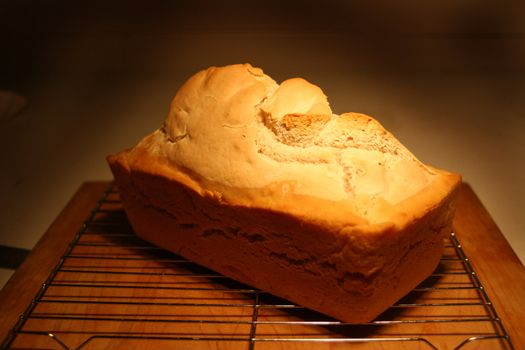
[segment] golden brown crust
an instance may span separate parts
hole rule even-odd
[[[367,322],[374,318],[408,292],[433,271],[442,253],[443,239],[450,230],[454,197],[452,192],[422,217],[414,219],[401,230],[390,224],[371,226],[349,226],[339,229],[320,223],[307,222],[285,213],[267,209],[220,205],[220,199],[208,193],[198,193],[191,188],[155,172],[129,171],[121,158],[113,157],[109,160],[116,178],[126,211],[137,234],[145,239],[230,277],[347,322]]]
[[[413,288],[435,268],[441,254],[443,237],[449,232],[454,208],[455,192],[461,177],[422,164],[372,117],[355,113],[333,116],[325,96],[319,88],[301,79],[292,79],[278,85],[260,70],[246,64],[205,70],[190,78],[176,95],[164,127],[149,135],[133,148],[108,157],[128,216],[137,234],[152,242],[231,277],[347,322],[369,321]]]

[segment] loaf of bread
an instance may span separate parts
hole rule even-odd
[[[320,88],[298,77],[279,83],[247,63],[201,70],[182,85],[173,100],[164,124],[132,148],[107,157],[127,214],[137,236],[234,279],[346,322],[366,322],[373,319],[415,287],[436,268],[443,250],[443,239],[450,233],[456,192],[460,179],[458,175],[424,165],[374,119],[359,113],[333,114],[325,96]]]

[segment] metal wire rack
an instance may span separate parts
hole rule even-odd
[[[439,266],[430,277],[373,322],[355,325],[340,322],[236,282],[147,243],[135,236],[126,218],[116,190],[110,187],[84,224],[55,268],[2,345],[2,349],[40,348],[45,349],[251,349],[457,349],[513,349],[511,342],[492,304],[455,235],[451,234]]]

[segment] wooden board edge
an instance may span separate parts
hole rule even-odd
[[[453,227],[467,257],[503,324],[513,344],[515,349],[525,349],[525,335],[522,328],[525,323],[525,269],[522,263],[472,188],[468,183],[462,183],[458,194],[456,214]]]
[[[0,345],[1,345],[39,291],[51,272],[55,267],[86,219],[109,185],[110,181],[95,181],[93,182],[86,182],[82,184],[61,212],[42,236],[25,260],[0,291]]]

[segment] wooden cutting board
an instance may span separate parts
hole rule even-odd
[[[84,183],[0,293],[0,341],[4,340],[17,323],[24,324],[10,348],[58,348],[63,347],[134,348],[175,346],[199,349],[231,348],[250,349],[278,348],[287,349],[339,348],[386,349],[433,349],[421,339],[435,339],[440,349],[454,348],[446,344],[461,344],[461,339],[493,332],[494,322],[482,321],[495,309],[516,350],[525,348],[525,269],[471,188],[465,183],[461,187],[453,229],[462,246],[457,248],[455,241],[449,243],[441,265],[435,275],[374,324],[350,328],[268,295],[224,279],[214,273],[191,266],[187,262],[137,240],[126,231],[125,218],[118,207],[118,194],[110,193],[93,220],[98,225],[103,225],[108,214],[112,225],[110,234],[100,234],[100,230],[82,226],[109,186],[107,182]],[[474,341],[464,345],[461,349],[510,348],[507,343]],[[461,301],[457,306],[435,307],[451,298]],[[60,260],[79,231],[80,237],[70,249],[67,260]],[[45,281],[60,261],[62,267],[52,280]],[[18,318],[29,306],[31,317],[24,321]],[[485,293],[493,305],[478,305]],[[99,334],[99,338],[84,344],[88,334]],[[472,266],[476,274],[474,279],[464,265]],[[481,282],[483,289],[471,288],[476,281]],[[363,341],[370,338],[380,339],[376,342]],[[334,337],[340,341],[322,341]],[[51,329],[56,339],[47,335]],[[469,258],[458,256],[458,250]]]

